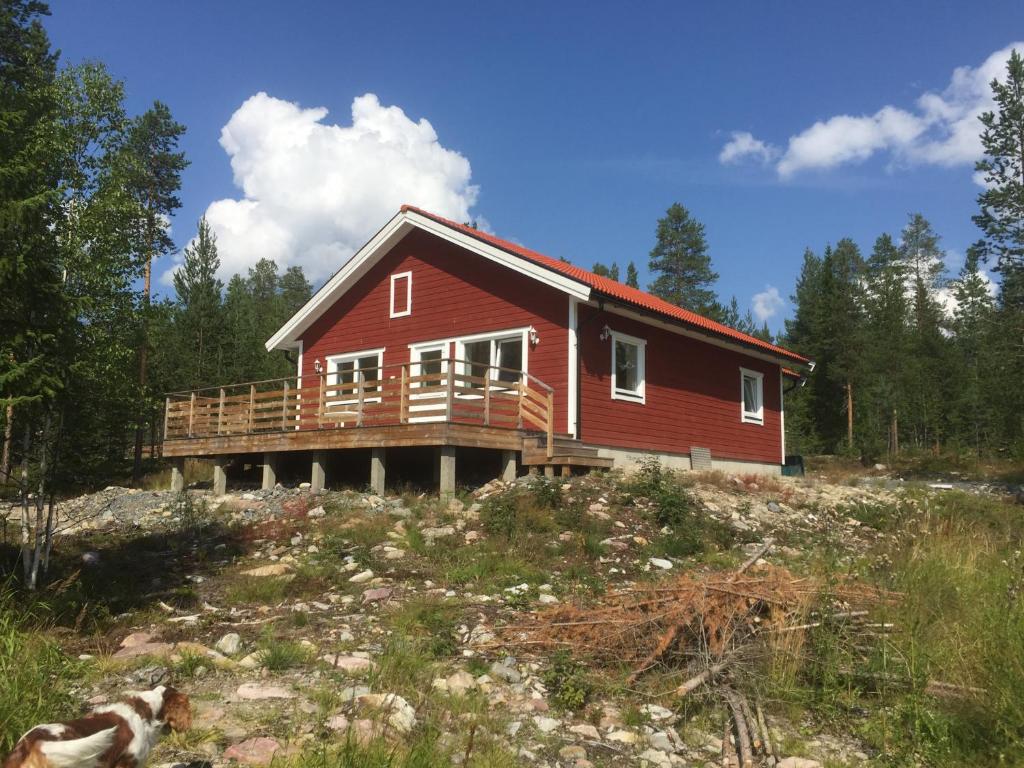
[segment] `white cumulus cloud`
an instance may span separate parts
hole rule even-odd
[[[771,147],[764,142],[754,137],[750,132],[742,131],[732,132],[732,138],[722,149],[719,155],[719,161],[724,164],[731,164],[740,162],[747,159],[752,159],[764,163],[770,162],[777,154],[776,148]]]
[[[845,164],[862,162],[877,154],[888,153],[893,165],[929,164],[943,166],[972,165],[981,155],[979,114],[993,108],[990,83],[993,79],[1004,79],[1006,63],[1013,49],[1024,50],[1024,42],[1016,42],[991,54],[979,66],[960,66],[955,69],[946,88],[939,92],[927,92],[918,97],[913,105],[906,107],[885,105],[870,115],[836,115],[819,121],[789,138],[783,149],[745,133],[735,133],[732,140],[724,146],[719,156],[720,163],[728,163],[750,158],[761,160],[778,158],[775,169],[780,177],[788,178],[802,171],[831,169]]]
[[[350,126],[326,122],[328,111],[321,107],[307,108],[260,92],[243,102],[221,131],[220,144],[229,155],[235,183],[242,196],[211,202],[205,214],[217,236],[222,278],[243,273],[261,257],[275,260],[280,269],[300,265],[309,279],[316,283],[334,272],[404,204],[410,203],[458,221],[469,221],[479,188],[470,183],[471,169],[468,158],[442,145],[428,120],[412,121],[400,107],[382,105],[374,93],[353,99]]]
[[[751,303],[751,309],[754,316],[758,322],[762,323],[774,316],[785,306],[785,302],[779,292],[778,288],[767,284],[765,290],[753,295]]]

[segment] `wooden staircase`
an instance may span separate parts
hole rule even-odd
[[[553,474],[554,467],[560,467],[563,475],[570,473],[574,467],[593,469],[610,469],[614,459],[599,457],[597,448],[587,445],[567,435],[557,435],[553,437],[552,456],[547,456],[547,442],[545,437],[523,437],[522,464],[529,467],[545,467],[548,474]]]

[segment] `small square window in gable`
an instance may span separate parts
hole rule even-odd
[[[390,318],[396,318],[411,315],[412,307],[412,271],[397,273],[390,275]]]

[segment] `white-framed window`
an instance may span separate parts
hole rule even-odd
[[[646,340],[611,331],[611,398],[644,404],[646,384],[645,377],[645,360]]]
[[[358,401],[358,392],[355,386],[361,373],[364,381],[364,402],[380,402],[383,348],[326,357],[327,366],[326,399],[329,406],[354,403]]]
[[[390,275],[390,318],[396,318],[411,315],[412,287],[412,271],[407,271]]]
[[[522,371],[528,370],[528,329],[517,329],[508,331],[460,338],[456,340],[456,358],[461,361],[460,374],[482,379],[489,370],[492,385],[497,387],[518,382]],[[482,383],[471,382],[467,385],[476,388],[482,388]]]
[[[741,403],[741,422],[763,425],[764,421],[763,388],[763,373],[741,367],[741,391],[740,395]]]
[[[410,388],[414,389],[446,385],[449,351],[449,343],[431,343],[410,347],[411,377],[430,376],[430,378],[412,383]]]

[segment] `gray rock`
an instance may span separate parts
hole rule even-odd
[[[226,656],[232,656],[238,653],[241,649],[241,639],[239,634],[231,632],[226,634],[219,639],[215,645],[215,649]]]
[[[489,672],[491,676],[498,679],[511,684],[516,684],[522,681],[522,676],[514,666],[515,662],[513,658],[511,665],[507,660],[503,662],[494,662],[491,666]]]

